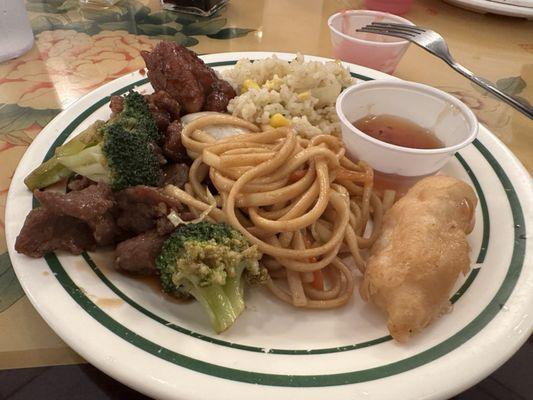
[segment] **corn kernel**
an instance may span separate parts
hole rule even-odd
[[[246,79],[243,83],[241,90],[241,94],[246,92],[251,89],[258,89],[260,88],[258,84],[254,81],[250,79]]]
[[[299,93],[297,96],[298,99],[302,101],[306,100],[310,98],[310,92],[308,91],[304,91],[306,92]]]
[[[263,87],[265,87],[268,89],[275,89],[275,90],[279,88],[283,82],[276,73],[271,80],[267,80],[263,85]]]
[[[272,127],[276,128],[286,126],[290,124],[290,121],[281,114],[280,113],[276,113],[270,117],[269,123]]]

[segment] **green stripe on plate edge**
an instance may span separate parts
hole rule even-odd
[[[106,286],[120,298],[135,309],[151,319],[173,330],[207,342],[227,347],[248,351],[262,353],[292,355],[308,355],[325,354],[349,351],[370,347],[379,344],[392,340],[390,335],[355,344],[327,348],[303,350],[295,349],[267,349],[259,347],[239,344],[218,339],[189,330],[164,319],[138,304],[124,293],[110,281],[100,269],[88,253],[85,252],[81,255],[92,270],[102,282]],[[467,278],[463,284],[450,299],[450,303],[455,304],[468,289],[474,281],[479,272],[480,268],[476,268],[471,270]]]
[[[486,199],[480,184],[472,170],[468,164],[460,154],[456,152],[455,156],[461,164],[467,173],[471,180],[477,193],[479,201],[482,214],[483,225],[482,240],[480,251],[476,263],[480,264],[483,263],[485,258],[488,247],[490,235],[490,221],[489,217],[487,204]],[[480,143],[478,139],[475,139],[473,145],[479,150]]]
[[[134,301],[125,294],[108,280],[88,254],[84,252],[83,257],[93,271],[105,285],[123,300],[138,311],[157,322],[166,326],[171,329],[207,342],[219,345],[246,351],[259,352],[263,352],[273,354],[296,355],[308,355],[325,354],[355,350],[377,345],[392,340],[390,335],[385,336],[359,343],[328,348],[303,350],[299,349],[266,349],[259,347],[239,344],[218,339],[192,331],[163,319]],[[464,159],[459,154],[455,154],[474,183],[474,185],[480,199],[480,204],[482,211],[484,227],[481,251],[476,262],[481,263],[484,256],[481,252],[487,247],[489,230],[489,225],[487,206],[483,192],[475,175]],[[466,292],[475,279],[479,271],[474,269],[470,273],[463,284],[454,295],[449,299],[453,305]],[[147,78],[128,86],[124,89],[117,91],[113,95],[121,94],[135,86],[147,83],[148,79]],[[225,61],[208,64],[212,67],[234,65],[236,61]],[[357,74],[350,73],[355,77],[365,80],[372,80],[372,78]]]
[[[474,144],[487,160],[494,170],[502,183],[509,201],[513,215],[515,235],[515,243],[510,265],[504,280],[498,291],[487,307],[469,324],[460,331],[440,344],[419,354],[397,362],[375,368],[338,374],[324,375],[284,375],[266,374],[239,370],[215,365],[190,358],[163,348],[141,337],[115,321],[106,314],[85,296],[65,272],[54,253],[44,258],[60,282],[75,301],[100,323],[130,343],[158,357],[165,359],[183,367],[210,375],[237,381],[277,386],[308,387],[329,386],[355,383],[377,379],[403,372],[427,363],[453,350],[468,340],[490,322],[499,311],[511,294],[522,269],[525,250],[525,234],[524,217],[518,198],[510,180],[492,155],[478,140]],[[140,83],[133,83],[132,88]]]
[[[385,336],[359,343],[328,348],[303,350],[299,349],[266,349],[259,347],[239,344],[218,339],[192,331],[163,319],[140,305],[127,296],[108,280],[100,270],[92,259],[89,254],[85,253],[82,256],[93,271],[104,284],[118,296],[135,309],[151,319],[171,329],[207,342],[231,348],[255,352],[262,352],[274,354],[297,355],[306,355],[325,354],[356,350],[380,344],[392,340],[390,335]],[[47,152],[47,157],[52,156],[54,147],[61,145],[66,139],[84,119],[79,116],[69,125],[54,143],[51,149]],[[452,296],[450,300],[453,305],[466,291],[473,282],[478,272],[473,270],[469,275],[459,290]],[[86,118],[99,108],[109,101],[110,97],[109,95],[88,108],[82,115]],[[149,81],[145,78],[112,93],[111,95],[119,95],[124,93]],[[468,173],[473,181],[477,182],[477,179],[464,159],[463,161]],[[475,187],[480,197],[485,198],[479,184]],[[229,65],[235,63],[231,61],[229,62],[221,62],[217,65]],[[488,226],[488,220],[484,222],[484,226]],[[481,203],[482,209],[484,203]]]
[[[368,347],[388,341],[393,338],[389,335],[368,341],[356,344],[328,348],[304,350],[280,349],[266,349],[259,347],[239,344],[222,340],[198,333],[172,323],[160,317],[137,303],[125,294],[112,283],[98,267],[88,253],[82,253],[82,257],[97,276],[104,284],[120,298],[135,309],[151,319],[173,330],[207,342],[223,346],[252,352],[276,354],[295,355],[300,355],[323,354],[347,351]]]
[[[206,63],[211,67],[227,66],[236,64],[236,63],[235,59],[230,61],[222,61],[220,62]],[[374,80],[375,79],[367,76],[352,72],[349,73],[352,77],[360,79],[366,81]]]

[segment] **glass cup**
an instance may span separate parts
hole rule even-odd
[[[179,12],[198,15],[205,17],[211,16],[221,9],[227,4],[229,0],[161,0],[161,3],[164,9]]]
[[[0,62],[15,58],[25,53],[31,49],[33,45],[34,39],[33,32],[27,14],[24,0],[0,0]]]

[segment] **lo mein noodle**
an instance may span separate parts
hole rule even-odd
[[[357,269],[364,271],[365,263],[361,250],[369,248],[379,234],[384,210],[394,201],[394,192],[384,194],[383,202],[373,190],[373,170],[363,162],[354,163],[345,156],[345,149],[340,139],[329,135],[321,135],[308,139],[300,137],[290,127],[286,127],[258,132],[256,125],[228,115],[214,115],[199,118],[186,125],[182,133],[182,142],[190,154],[195,158],[189,173],[189,181],[183,190],[167,185],[165,192],[186,204],[197,217],[203,213],[211,220],[228,223],[238,230],[263,253],[262,263],[268,270],[271,278],[267,285],[271,292],[280,299],[297,307],[326,309],[341,306],[349,300],[353,292],[355,271],[342,259],[351,254]],[[252,132],[216,140],[201,129],[212,125],[230,125],[248,129]],[[212,196],[205,181],[208,176],[217,190],[218,197]],[[371,233],[365,237],[366,230],[371,221]]]

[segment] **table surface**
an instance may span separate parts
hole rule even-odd
[[[88,365],[57,336],[40,317],[28,301],[15,278],[6,250],[4,227],[4,214],[7,192],[15,169],[26,148],[46,124],[63,109],[84,94],[107,82],[144,66],[139,53],[163,39],[177,40],[201,54],[234,51],[283,51],[331,57],[331,48],[326,21],[329,15],[340,10],[362,8],[362,0],[231,0],[228,7],[215,17],[198,22],[185,15],[162,11],[159,1],[125,0],[108,9],[80,9],[77,0],[26,0],[36,44],[31,51],[17,59],[0,64],[0,399],[46,398],[63,399],[135,399],[144,397],[121,385]],[[405,16],[416,24],[432,28],[446,38],[452,53],[459,62],[511,94],[533,104],[533,22],[518,18],[478,14],[455,7],[438,0],[418,0]],[[533,123],[515,110],[474,86],[439,60],[415,46],[410,46],[394,74],[400,78],[425,83],[451,93],[472,108],[479,120],[504,142],[522,162],[531,174],[533,167]],[[464,399],[531,399],[533,391],[530,368],[533,357],[533,343],[530,339],[514,357],[492,375],[457,398]]]

